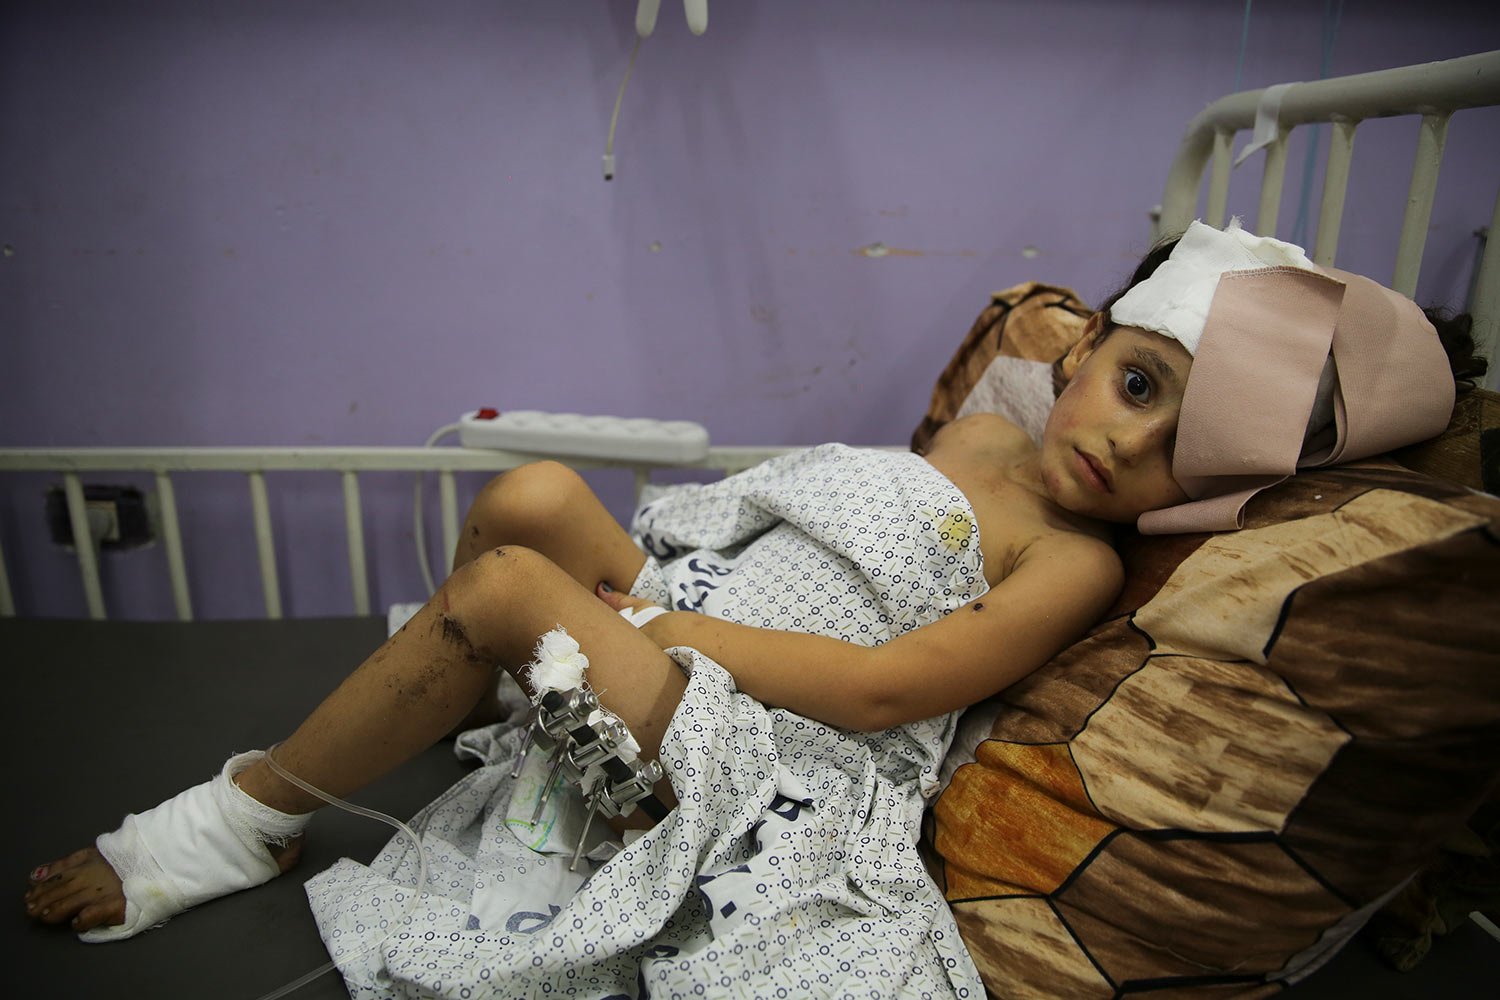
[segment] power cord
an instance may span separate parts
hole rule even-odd
[[[428,870],[421,838],[410,826],[387,814],[351,803],[321,790],[293,774],[278,763],[273,756],[278,744],[269,747],[263,758],[272,771],[285,780],[320,799],[343,810],[385,823],[395,828],[409,839],[417,852],[418,873],[410,904],[400,919],[403,924],[409,924],[426,889],[428,878]],[[331,961],[262,996],[257,1000],[276,1000],[301,988],[336,967],[336,963]],[[383,939],[372,943],[349,958],[356,959],[383,943]]]
[[[605,151],[603,157],[603,176],[605,181],[612,181],[615,171],[615,158],[613,154],[614,136],[623,98],[643,37],[637,34],[625,74],[620,85],[610,123]]]
[[[428,557],[423,516],[423,476],[420,472],[415,476],[414,491],[413,523],[414,539],[419,565],[429,598],[437,590]],[[460,424],[454,423],[440,428],[432,434],[423,447],[431,448],[443,437],[450,433],[456,433],[459,429]]]

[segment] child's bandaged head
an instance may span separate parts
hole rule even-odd
[[[1242,229],[1237,218],[1222,232],[1198,221],[1191,224],[1169,256],[1146,280],[1128,290],[1110,309],[1110,317],[1116,324],[1141,328],[1174,339],[1196,357],[1219,280],[1226,273],[1281,267],[1316,270],[1301,247],[1272,238],[1255,236]]]
[[[1454,385],[1446,355],[1434,328],[1413,301],[1364,277],[1314,265],[1300,247],[1245,232],[1236,220],[1223,232],[1195,221],[1157,271],[1123,295],[1109,311],[1113,324],[1138,327],[1178,340],[1194,357],[1183,399],[1173,460],[1173,476],[1191,499],[1175,507],[1143,514],[1138,525],[1146,534],[1231,529],[1242,524],[1241,509],[1251,495],[1303,468],[1364,458],[1434,436],[1447,426],[1454,400]]]

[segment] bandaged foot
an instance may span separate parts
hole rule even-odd
[[[259,750],[232,757],[214,779],[189,789],[145,813],[128,815],[119,830],[98,837],[97,852],[83,851],[51,866],[64,883],[51,894],[56,899],[48,906],[37,892],[37,902],[58,913],[33,914],[52,923],[66,918],[70,901],[85,895],[75,908],[81,918],[102,905],[110,910],[109,879],[97,866],[107,862],[124,898],[123,923],[82,930],[78,937],[91,943],[124,939],[156,926],[185,909],[232,892],[262,884],[291,867],[300,853],[300,835],[312,814],[291,815],[269,808],[240,790],[231,778],[264,756]],[[63,897],[71,882],[81,883],[70,895]],[[110,916],[120,914],[115,905]]]

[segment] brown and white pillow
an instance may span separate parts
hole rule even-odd
[[[929,814],[923,845],[991,995],[1007,997],[1107,997],[1138,990],[1173,996],[1261,996],[1308,975],[1427,864],[1500,781],[1500,499],[1464,487],[1495,490],[1500,471],[1500,396],[1480,391],[1462,399],[1447,434],[1397,454],[1398,460],[1307,471],[1252,500],[1239,533],[1148,536],[1122,531],[1125,589],[1103,624],[1029,677],[966,713],[944,769],[945,788]],[[1000,412],[1038,436],[1052,400],[1052,365],[1078,340],[1091,311],[1068,289],[1028,282],[994,295],[939,379],[912,446],[918,451],[943,423],[974,411]]]
[[[997,412],[1023,428],[1038,442],[1053,400],[1053,366],[1079,339],[1092,312],[1070,289],[1030,282],[993,294],[990,304],[983,310],[936,382],[927,414],[912,436],[912,450],[920,453],[937,430],[950,421],[977,412]]]

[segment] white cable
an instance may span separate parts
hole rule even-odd
[[[335,962],[330,961],[293,981],[273,991],[262,996],[257,1000],[276,1000],[299,989],[330,971],[336,968]]]
[[[612,180],[614,175],[614,162],[613,148],[615,131],[625,91],[632,72],[635,60],[641,46],[642,36],[638,34],[635,41],[625,74],[619,88],[609,128],[605,152],[603,158],[603,172],[605,181]]]
[[[420,472],[416,475],[414,486],[414,540],[416,547],[419,566],[427,589],[427,597],[433,596],[437,588],[431,570],[428,558],[422,510],[423,504],[423,478]],[[457,432],[460,425],[455,423],[440,428],[431,435],[424,446],[429,448],[434,446],[438,440],[447,434]]]
[[[266,751],[264,759],[273,772],[294,785],[322,800],[346,811],[391,825],[410,839],[417,852],[418,874],[411,902],[406,911],[399,919],[402,924],[409,924],[427,884],[428,871],[421,839],[411,827],[390,815],[359,806],[322,791],[288,771],[275,761],[273,753],[279,743],[272,746]],[[301,988],[337,966],[331,961],[263,996],[257,1000],[276,1000]],[[384,943],[384,938],[372,943],[350,957],[351,962]]]

